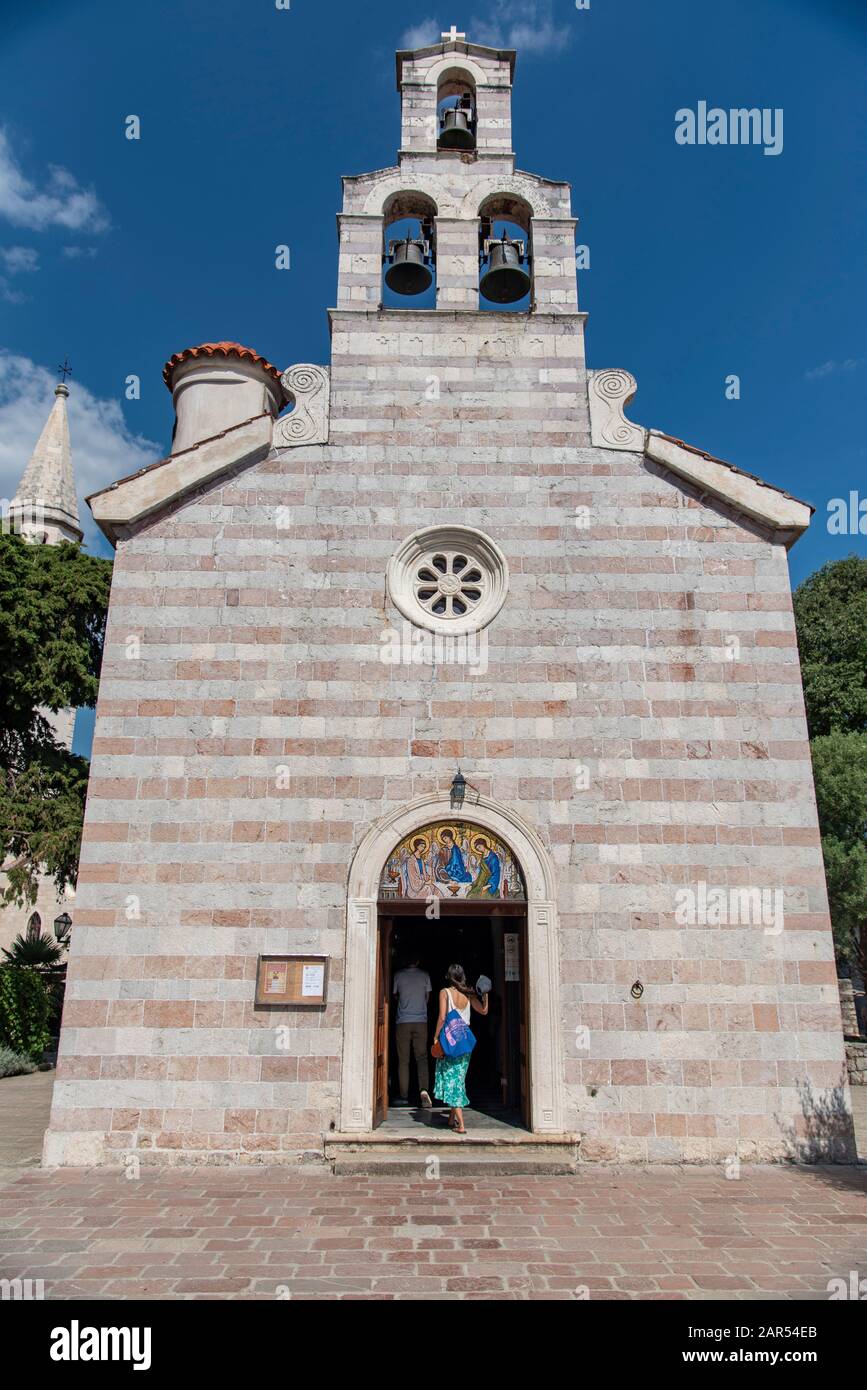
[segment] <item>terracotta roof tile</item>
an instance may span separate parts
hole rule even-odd
[[[163,372],[163,378],[168,388],[172,390],[172,379],[175,368],[183,362],[196,358],[218,357],[243,359],[259,365],[276,381],[280,380],[280,371],[254,350],[236,343],[225,341],[217,343],[208,343],[186,349],[173,355],[165,365]]]
[[[811,513],[815,513],[815,507],[801,499],[794,496],[780,487],[769,483],[756,475],[738,467],[678,438],[661,431],[652,431],[658,436],[688,451],[715,463],[719,463],[736,474],[743,476],[768,489],[776,492],[790,500],[808,507]]]

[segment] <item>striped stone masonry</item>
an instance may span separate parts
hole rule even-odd
[[[785,1159],[801,1151],[851,1157],[846,1065],[785,547],[776,531],[693,486],[638,449],[591,446],[583,319],[577,308],[568,189],[527,175],[502,176],[535,202],[536,306],[532,313],[483,312],[460,298],[473,285],[458,223],[497,188],[488,168],[449,157],[444,171],[413,179],[412,189],[437,190],[443,272],[456,297],[427,312],[379,308],[381,211],[404,167],[346,182],[337,309],[333,311],[329,442],[277,450],[178,498],[119,536],[97,717],[66,1004],[46,1163],[120,1162],[131,1151],[158,1161],[290,1161],[323,1151],[323,1139],[339,1122],[341,1088],[358,1060],[343,1046],[348,866],[370,826],[414,798],[446,794],[457,764],[489,800],[512,810],[535,831],[554,869],[558,928],[556,1017],[562,1040],[565,1123],[587,1161],[714,1162]],[[387,561],[411,532],[456,522],[490,535],[509,561],[509,595],[485,633],[487,669],[386,665],[382,634],[403,624],[384,585]],[[253,1007],[257,955],[271,952],[330,956],[326,1009],[275,1015]],[[430,91],[411,84],[404,95],[404,149],[430,128]],[[508,113],[503,90],[480,113],[492,149]],[[474,61],[503,78],[503,62],[469,48]],[[429,55],[409,65],[416,85]]]

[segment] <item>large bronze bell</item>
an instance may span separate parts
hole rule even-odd
[[[471,150],[475,148],[475,136],[471,127],[472,110],[467,108],[455,107],[446,109],[442,114],[438,144],[441,149]]]
[[[531,277],[522,264],[522,243],[512,241],[507,237],[499,241],[493,240],[488,243],[489,259],[488,268],[480,282],[480,294],[493,303],[513,303],[523,298],[531,289]]]
[[[425,260],[426,245],[425,241],[408,238],[404,240],[392,242],[389,248],[389,265],[385,275],[385,282],[389,289],[401,295],[416,295],[422,293],[429,288],[433,280],[433,275]]]

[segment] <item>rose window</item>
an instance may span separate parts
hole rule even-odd
[[[502,552],[490,538],[469,526],[433,527],[413,534],[400,547],[389,563],[387,577],[389,595],[400,612],[414,624],[436,632],[458,634],[481,630],[497,615],[505,599],[508,583],[508,567]]]
[[[441,552],[433,555],[418,567],[415,584],[415,595],[420,605],[430,613],[445,618],[462,616],[477,607],[483,595],[484,579],[481,569],[463,554],[451,552]]]

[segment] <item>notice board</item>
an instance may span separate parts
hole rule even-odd
[[[321,955],[259,955],[256,981],[255,1008],[323,1008],[327,999],[328,969],[329,957]]]

